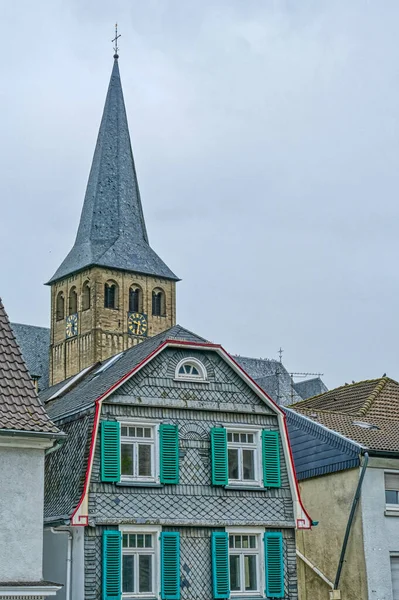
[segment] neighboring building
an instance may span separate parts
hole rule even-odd
[[[25,365],[0,299],[0,598],[11,600],[25,598],[31,600],[40,600],[55,595],[60,586],[43,580],[42,569],[44,470],[44,462],[45,452],[54,449],[58,439],[65,437],[47,415],[37,396],[31,379]]]
[[[273,359],[244,357],[239,355],[232,356],[240,365],[273,400],[280,406],[286,406],[297,402],[305,398],[295,390],[295,385],[291,376],[281,362]]]
[[[220,346],[212,344],[178,325],[137,345],[42,393],[41,398],[54,421],[69,435],[62,449],[48,457],[46,475],[45,523],[50,528],[46,534],[44,560],[47,573],[61,578],[65,586],[58,599],[83,598],[87,600],[138,598],[209,600],[213,598],[272,598],[297,599],[295,528],[311,528],[311,522],[300,501],[291,459],[283,412]],[[69,532],[70,546],[58,532]]]
[[[303,500],[313,517],[320,524],[311,532],[300,533],[297,537],[297,547],[302,556],[298,564],[300,600],[320,600],[329,598],[329,590],[334,583],[339,590],[343,600],[399,600],[399,383],[385,376],[379,379],[346,385],[301,402],[286,410],[287,420],[297,475]],[[345,532],[349,529],[347,548],[343,551]],[[317,574],[318,569],[332,585]],[[339,576],[340,556],[342,570]],[[353,520],[350,515],[353,508]]]

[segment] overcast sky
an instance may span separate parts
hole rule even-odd
[[[328,387],[386,374],[398,380],[399,298],[399,199],[399,1],[295,0],[47,0],[0,1],[2,32],[0,112],[1,294],[11,320],[45,326],[49,325],[49,288],[44,286],[71,248],[75,236],[113,60],[111,40],[116,19],[120,30],[120,68],[145,216],[151,245],[182,280],[178,285],[178,322],[233,352],[248,356],[277,358],[280,345],[284,350],[283,362],[290,371],[322,372]]]

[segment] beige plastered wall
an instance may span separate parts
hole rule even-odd
[[[300,483],[301,496],[305,506],[314,521],[319,521],[319,524],[310,531],[297,531],[297,547],[330,581],[334,582],[348,519],[360,473],[357,468],[306,480]],[[348,544],[339,587],[342,600],[367,600],[366,572],[363,545],[361,507],[359,502],[352,528]],[[298,557],[298,576],[299,600],[329,600],[329,586],[308,566]]]

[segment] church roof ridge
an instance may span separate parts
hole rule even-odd
[[[178,280],[177,276],[173,273],[149,245],[131,143],[119,69],[118,61],[115,57],[88,182],[79,226],[73,247],[48,284],[92,266],[99,266],[108,268],[145,274],[167,279]]]

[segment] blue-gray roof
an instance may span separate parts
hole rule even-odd
[[[285,408],[290,442],[292,450],[296,472],[298,480],[306,479],[356,467],[360,464],[360,454],[363,449],[360,445],[321,425],[304,416],[297,413],[291,409]]]
[[[49,363],[50,329],[42,327],[16,323],[11,323],[11,327],[13,331],[21,351],[31,377],[35,376],[40,377],[39,382],[39,389],[43,390],[47,388],[49,384]]]
[[[234,356],[234,358],[240,365],[277,404],[284,406],[300,401],[302,397],[298,395],[293,384],[291,376],[281,362],[273,359],[244,357],[240,356]]]
[[[294,383],[294,387],[296,391],[302,398],[304,400],[323,393],[329,390],[321,379],[320,376],[312,379],[301,381]]]
[[[74,246],[48,284],[93,265],[146,274],[174,280],[178,280],[177,276],[173,273],[149,245],[131,144],[118,64],[119,60],[115,59],[89,178],[80,222]]]

